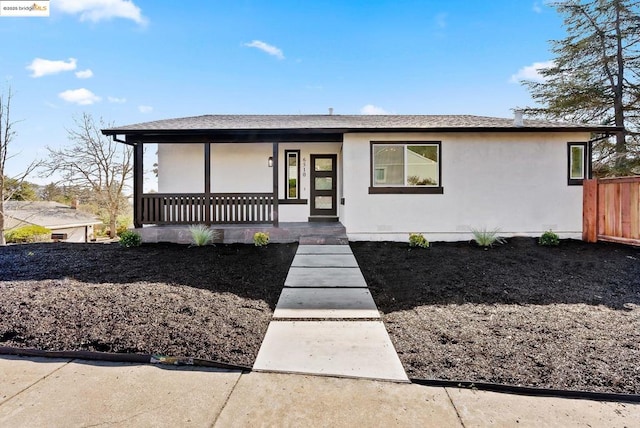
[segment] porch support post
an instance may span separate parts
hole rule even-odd
[[[142,142],[133,143],[134,150],[133,157],[134,187],[133,191],[134,195],[134,228],[141,228],[143,223],[143,206],[142,201],[144,176],[143,161],[144,148]]]
[[[279,180],[278,178],[279,164],[278,160],[279,144],[277,141],[272,143],[273,148],[272,152],[273,162],[273,171],[272,169],[273,177],[273,226],[278,228],[279,222],[279,211],[278,213],[279,206],[278,202],[279,190],[278,184]]]
[[[204,185],[205,201],[204,205],[205,209],[205,214],[204,219],[207,226],[211,226],[211,143],[208,142],[204,144]]]

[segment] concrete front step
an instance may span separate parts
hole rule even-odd
[[[368,289],[364,288],[284,288],[281,294],[273,315],[273,319],[369,319],[380,318],[376,305]]]
[[[274,321],[270,323],[253,368],[257,371],[271,371],[352,377],[357,377],[404,382],[409,382],[408,378],[384,326],[381,321]]]
[[[320,267],[316,268],[302,267],[299,268],[291,267],[286,278],[284,287],[309,287],[313,288],[324,287],[345,287],[350,288],[359,287],[366,288],[367,284],[360,270],[353,268],[342,268]]]
[[[309,268],[327,267],[344,268],[358,268],[357,262],[353,254],[295,254],[291,267],[296,268],[302,267]]]
[[[298,248],[296,254],[300,255],[323,254],[353,254],[350,246],[346,245],[304,245],[300,244]]]
[[[317,235],[309,235],[305,236],[301,236],[299,239],[299,244],[302,245],[348,245],[349,241],[346,235],[335,236]]]

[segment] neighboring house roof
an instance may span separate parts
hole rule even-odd
[[[161,120],[111,128],[102,131],[105,135],[140,134],[201,133],[213,131],[278,131],[282,132],[291,131],[341,132],[388,131],[414,131],[418,130],[445,131],[493,130],[498,131],[541,131],[545,130],[566,131],[615,132],[619,128],[607,126],[525,119],[522,126],[516,126],[513,118],[502,118],[467,115],[204,115],[198,116]]]
[[[29,224],[39,225],[51,229],[55,229],[79,227],[98,224],[103,222],[94,216],[72,208],[66,205],[55,202],[47,201],[7,201],[5,204],[5,219],[6,223],[5,227],[7,230]]]

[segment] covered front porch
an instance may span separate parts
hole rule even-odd
[[[246,149],[249,145],[239,145],[237,151],[240,158],[244,156],[249,158],[236,164],[219,158],[220,151],[213,157],[214,142],[208,141],[202,143],[169,141],[165,142],[149,141],[140,137],[130,144],[128,135],[125,142],[134,146],[134,225],[137,229],[147,225],[191,225],[195,224],[216,225],[232,224],[245,225],[270,225],[277,228],[279,221],[279,143],[254,143],[261,148],[259,155],[247,156]],[[144,151],[151,143],[158,144],[158,154],[157,171],[159,192],[143,193],[144,171]],[[243,176],[254,176],[255,185],[249,180],[238,187],[237,183]],[[227,152],[235,147],[229,144],[218,144]],[[259,172],[256,156],[264,161]],[[269,146],[271,150],[264,156],[264,149]],[[255,192],[243,191],[249,189],[263,190]],[[213,192],[214,184],[217,191]]]
[[[128,136],[122,141],[134,147],[134,225],[137,229],[147,225],[189,225],[194,224],[217,225],[270,225],[277,228],[280,222],[338,221],[340,204],[338,182],[341,178],[340,144],[332,136],[329,141],[283,142],[244,142],[208,141],[197,143],[191,138],[185,141],[162,140]],[[157,144],[158,159],[157,164],[158,192],[143,192],[145,145]]]

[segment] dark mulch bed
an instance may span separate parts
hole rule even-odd
[[[297,245],[274,244],[260,248],[248,245],[225,245],[195,247],[167,244],[146,245],[136,248],[125,249],[116,244],[33,244],[16,246],[0,247],[0,345],[45,350],[83,350],[128,353],[148,353],[209,359],[232,364],[249,366],[253,364],[280,293]]]
[[[559,247],[541,247],[531,238],[512,238],[507,244],[484,250],[467,243],[436,243],[429,249],[411,249],[404,243],[355,243],[351,245],[409,377],[436,379],[479,381],[552,388],[640,394],[640,249],[608,243],[589,244],[578,241],[562,241]]]
[[[429,250],[411,249],[405,243],[351,243],[409,377],[493,382],[531,386],[609,392],[640,393],[640,249],[612,244],[587,244],[577,241],[563,241],[558,248],[539,247],[532,238],[513,238],[508,243],[485,251],[466,243],[436,243]],[[253,364],[295,252],[296,245],[270,245],[262,249],[247,245],[222,245],[201,248],[167,244],[148,245],[127,250],[116,244],[35,244],[0,248],[0,345],[47,350],[83,350],[188,356],[247,366]]]

